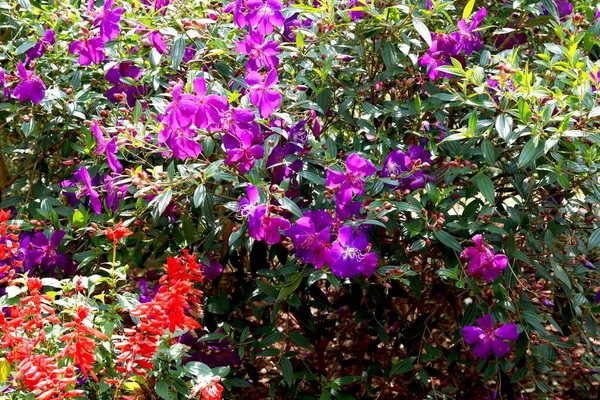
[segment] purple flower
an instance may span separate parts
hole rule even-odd
[[[257,139],[258,136],[247,130],[240,130],[234,134],[224,134],[222,138],[223,144],[226,150],[227,158],[224,162],[228,165],[238,165],[239,172],[244,173],[248,172],[254,164],[255,159],[260,159],[264,157],[264,150],[262,145]]]
[[[277,90],[271,88],[278,83],[277,71],[271,68],[264,82],[260,73],[253,71],[248,72],[245,81],[249,85],[250,93],[250,100],[252,104],[258,107],[262,118],[267,118],[271,116],[276,108],[280,105],[282,96]]]
[[[589,260],[585,260],[583,263],[583,266],[588,269],[591,270],[597,270],[596,266],[591,262]]]
[[[107,81],[114,85],[114,86],[107,91],[106,95],[107,99],[113,103],[119,103],[120,99],[116,95],[120,93],[125,94],[129,106],[134,108],[137,98],[144,95],[147,89],[145,85],[130,85],[123,82],[120,78],[130,78],[136,82],[143,74],[141,69],[137,67],[131,62],[122,62],[111,67],[106,73],[105,78]]]
[[[55,274],[57,268],[66,273],[70,274],[74,272],[74,265],[64,253],[57,251],[60,244],[65,235],[65,231],[59,230],[53,233],[50,239],[42,232],[38,232],[33,235],[29,243],[27,254],[28,259],[33,267],[38,266],[46,273]]]
[[[287,230],[290,226],[290,222],[286,219],[273,215],[268,212],[265,204],[259,204],[259,198],[257,188],[251,185],[247,185],[247,198],[241,198],[239,205],[239,211],[242,217],[248,217],[248,223],[249,235],[256,240],[264,240],[268,244],[277,244],[281,239],[280,230]]]
[[[240,29],[244,28],[247,24],[245,14],[247,10],[244,0],[235,0],[227,5],[223,10],[224,13],[233,13],[234,21]]]
[[[438,71],[438,68],[444,66],[451,65],[451,58],[455,58],[464,65],[465,64],[464,57],[459,54],[461,48],[457,40],[454,35],[438,34],[434,34],[431,46],[427,54],[420,57],[418,61],[420,66],[428,67],[428,77],[432,80],[436,79],[440,76],[450,78],[454,75],[446,72]]]
[[[208,256],[209,262],[208,264],[203,263],[203,272],[205,280],[211,281],[220,276],[223,270],[223,266],[219,262],[215,260],[210,256]]]
[[[273,179],[272,178],[273,183],[279,184],[286,179],[295,179],[298,173],[302,168],[303,164],[301,160],[297,159],[292,162],[286,161],[286,157],[296,153],[303,148],[301,148],[295,143],[279,143],[273,149],[268,157],[266,167],[272,171]]]
[[[475,326],[466,326],[462,328],[462,334],[466,343],[470,345],[474,344],[473,353],[478,357],[487,359],[492,351],[499,358],[504,357],[510,350],[510,346],[504,341],[516,341],[519,335],[516,324],[508,324],[494,330],[494,322],[491,314],[488,314],[476,320],[479,327]]]
[[[320,268],[325,264],[331,264],[331,241],[330,229],[333,222],[331,216],[326,212],[322,210],[306,211],[303,217],[299,219],[286,231],[286,235],[291,238],[294,245],[296,257],[303,262],[313,264],[316,268]]]
[[[339,229],[337,240],[333,242],[331,249],[331,258],[330,267],[334,275],[344,278],[351,278],[356,276],[360,273],[367,277],[371,276],[375,271],[377,263],[377,257],[375,253],[368,252],[369,244],[366,234],[362,232],[353,233],[352,227],[345,226]]]
[[[326,174],[326,183],[327,187],[332,189],[339,188],[338,192],[336,196],[336,200],[344,204],[349,204],[354,195],[362,195],[364,192],[364,182],[363,178],[370,176],[377,172],[377,168],[368,160],[359,156],[355,152],[346,159],[346,171],[345,173],[327,169]]]
[[[596,70],[598,71],[590,71],[590,82],[592,87],[592,91],[595,92],[600,89],[600,70]]]
[[[281,11],[282,6],[279,0],[248,0],[246,3],[249,11],[245,18],[246,23],[250,28],[255,29],[262,35],[267,35],[273,32],[273,27],[276,26],[280,27],[284,25],[285,20]]]
[[[426,0],[425,5],[427,10],[433,10],[433,5],[432,0]]]
[[[485,8],[481,8],[473,17],[471,22],[467,27],[467,21],[463,19],[457,23],[459,31],[452,34],[457,41],[458,47],[457,51],[463,49],[466,55],[471,55],[473,52],[481,49],[483,45],[480,36],[479,32],[473,32],[481,23],[485,17],[487,12]]]
[[[82,167],[77,171],[75,172],[74,176],[77,182],[82,184],[79,185],[79,190],[77,194],[77,199],[81,199],[83,197],[89,196],[92,210],[98,215],[101,215],[102,206],[100,201],[98,192],[94,188],[92,184],[92,180],[86,167]]]
[[[161,286],[158,282],[154,284],[151,293],[149,290],[148,285],[145,279],[141,278],[139,281],[140,289],[140,295],[139,299],[140,303],[147,303],[151,301],[157,294]]]
[[[20,61],[17,67],[18,74],[21,80],[15,88],[13,93],[16,98],[23,102],[30,100],[35,104],[36,104],[42,101],[45,95],[45,90],[46,88],[44,83],[38,76],[34,75],[33,71],[27,71],[24,66]]]
[[[115,0],[107,0],[104,4],[103,9],[95,20],[93,25],[96,26],[99,24],[100,28],[101,39],[105,42],[113,40],[117,37],[120,32],[120,28],[119,23],[124,10],[120,7],[113,9],[111,8]]]
[[[96,147],[94,150],[94,154],[97,155],[103,154],[106,150],[106,141],[101,127],[98,123],[98,120],[94,119],[90,129],[97,143]]]
[[[54,30],[50,29],[45,32],[44,37],[37,42],[33,47],[26,52],[26,57],[25,64],[28,65],[33,60],[42,57],[48,47],[52,45],[56,42]]]
[[[254,186],[249,184],[246,189],[247,191],[247,198],[241,198],[239,205],[239,211],[242,217],[248,217],[248,228],[250,237],[260,241],[264,236],[264,230],[262,224],[262,220],[266,212],[266,205],[259,202],[259,198],[258,189]]]
[[[380,176],[385,178],[395,176],[399,178],[399,187],[404,190],[406,189],[415,190],[424,187],[426,182],[430,178],[417,167],[417,161],[419,165],[423,163],[431,163],[431,156],[422,146],[414,145],[409,148],[409,155],[399,150],[395,150],[389,153],[384,162]]]
[[[206,93],[206,84],[204,78],[196,78],[193,83],[194,89],[196,93],[197,103],[198,108],[195,117],[195,125],[199,128],[206,128],[210,125],[217,125],[221,123],[222,116],[229,107],[228,101],[226,97],[212,94],[207,96]]]
[[[265,37],[256,31],[251,30],[248,35],[245,36],[244,41],[237,42],[236,49],[239,53],[250,56],[245,68],[249,71],[257,71],[264,67],[268,69],[274,69],[279,63],[277,56],[279,49],[277,41],[265,41]]]
[[[86,39],[73,41],[69,46],[69,53],[74,54],[79,53],[78,61],[80,65],[87,66],[93,63],[96,64],[100,64],[106,57],[104,50],[105,41],[100,37],[94,37]]]
[[[4,69],[0,68],[0,89],[2,89],[2,94],[3,98],[5,101],[9,101],[11,96],[11,94],[10,90],[6,85],[5,77],[5,73]]]
[[[159,134],[159,144],[166,144],[172,151],[174,157],[180,159],[193,158],[197,158],[202,150],[202,146],[194,139],[197,135],[196,130],[191,128],[196,119],[196,115],[198,111],[198,98],[191,94],[180,93],[184,85],[179,84],[174,87],[172,92],[173,100],[166,108],[165,115],[162,120],[163,128]]]
[[[284,29],[282,34],[282,38],[284,42],[296,42],[296,33],[295,31],[299,28],[303,27],[307,29],[311,27],[313,22],[312,19],[308,19],[302,22],[298,19],[299,13],[295,13],[289,17],[284,21]]]
[[[464,259],[469,259],[468,268],[469,273],[474,277],[481,275],[486,282],[490,282],[499,276],[506,267],[509,258],[502,254],[496,255],[492,247],[484,242],[482,235],[478,234],[473,237],[472,239],[475,244],[475,247],[469,247],[461,252],[460,257]]]
[[[191,61],[195,56],[197,51],[195,45],[191,44],[186,47],[186,48],[182,59],[183,63],[187,63]]]
[[[125,198],[127,194],[128,189],[128,185],[118,185],[116,181],[118,180],[109,175],[104,175],[104,189],[106,192],[106,197],[105,204],[108,210],[109,208],[114,213],[118,212],[119,204],[120,200]]]
[[[153,7],[155,11],[159,11],[160,10],[163,16],[166,12],[166,7],[170,4],[170,0],[142,0],[142,4],[146,5],[147,6],[153,6]]]
[[[167,48],[162,36],[159,31],[153,31],[148,34],[148,35],[150,42],[158,52],[158,53],[162,54],[166,53],[167,49]]]
[[[280,231],[283,230],[284,231],[290,228],[291,224],[287,219],[278,216],[274,216],[268,212],[263,216],[262,221],[264,232],[264,239],[267,244],[275,244],[279,243],[281,239],[281,235]]]

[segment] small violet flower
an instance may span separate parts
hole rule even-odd
[[[104,49],[105,40],[100,37],[93,37],[85,39],[73,41],[69,46],[69,54],[79,54],[78,61],[80,65],[85,66],[92,64],[100,64],[106,57]]]
[[[59,230],[54,232],[49,240],[44,232],[38,232],[33,235],[29,243],[30,249],[26,252],[32,266],[40,266],[43,271],[54,275],[57,268],[68,274],[72,274],[76,266],[70,260],[67,255],[57,250],[61,242],[65,235],[65,231]]]
[[[478,234],[473,237],[472,239],[475,244],[475,247],[468,247],[461,253],[460,257],[464,259],[469,259],[468,268],[469,273],[474,277],[481,275],[486,282],[491,282],[501,274],[506,267],[508,261],[508,257],[504,255],[495,253],[492,247],[484,242],[482,235]]]
[[[331,217],[326,211],[320,210],[313,211],[306,211],[303,217],[299,219],[286,231],[286,235],[291,238],[294,245],[296,257],[306,263],[312,264],[317,268],[323,267],[323,265],[331,263],[331,238],[330,229],[333,222]]]
[[[264,67],[268,69],[274,69],[279,63],[279,59],[276,57],[279,52],[279,47],[277,42],[273,40],[265,41],[265,37],[256,31],[251,30],[248,35],[244,36],[244,41],[237,42],[236,49],[240,54],[249,55],[249,59],[246,65],[246,69],[249,71],[257,71]]]
[[[408,154],[399,150],[395,150],[389,153],[384,162],[380,176],[384,178],[395,176],[399,179],[399,188],[404,190],[408,189],[413,190],[423,188],[430,177],[422,171],[421,166],[423,163],[431,164],[431,156],[422,146],[414,145],[409,148]]]
[[[27,71],[24,66],[20,61],[17,67],[18,74],[21,80],[14,89],[13,94],[16,98],[22,102],[29,100],[36,104],[42,101],[45,95],[45,90],[46,88],[44,83],[38,76],[34,75],[33,71]]]
[[[55,44],[56,40],[55,38],[55,34],[54,30],[50,29],[45,32],[44,37],[37,42],[33,47],[26,52],[26,57],[25,64],[28,65],[33,60],[42,57],[46,49],[51,46]]]
[[[349,204],[354,195],[362,195],[364,192],[364,178],[372,175],[377,172],[377,168],[368,160],[359,156],[355,152],[346,159],[346,171],[345,173],[327,169],[326,174],[326,186],[333,189],[338,188],[336,200],[344,204]]]
[[[251,70],[246,76],[245,82],[249,85],[251,103],[259,108],[259,112],[262,118],[266,118],[270,117],[280,104],[282,97],[278,91],[272,88],[278,83],[277,71],[273,68],[268,73],[264,81],[260,73]]]
[[[472,352],[478,357],[487,359],[492,351],[498,358],[504,357],[510,350],[510,346],[504,341],[516,341],[519,335],[516,324],[507,324],[494,330],[494,322],[491,314],[488,314],[476,320],[479,327],[475,326],[466,326],[462,328],[462,334],[466,343],[470,345],[475,345]]]
[[[107,42],[115,39],[120,32],[120,28],[119,23],[124,10],[120,7],[113,9],[112,8],[114,0],[107,0],[104,4],[103,9],[95,20],[93,25],[95,26],[99,25],[101,38],[105,42]]]
[[[330,267],[334,275],[344,278],[351,278],[361,274],[367,277],[371,276],[375,271],[377,263],[377,258],[376,254],[368,251],[369,245],[367,237],[364,232],[353,232],[353,227],[345,226],[338,231],[338,237],[333,243],[331,247],[331,258]]]
[[[90,200],[90,204],[92,209],[97,215],[101,214],[102,207],[101,203],[99,199],[99,194],[94,188],[92,184],[92,180],[88,171],[86,167],[82,167],[77,171],[75,172],[74,176],[76,180],[79,184],[79,190],[77,193],[77,199],[81,199],[83,197],[89,196]]]
[[[282,5],[279,0],[248,0],[246,4],[249,11],[245,18],[246,23],[251,29],[255,29],[262,35],[272,34],[274,26],[280,27],[284,25],[285,20],[283,14],[281,13]]]

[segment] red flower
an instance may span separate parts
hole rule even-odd
[[[114,229],[113,229],[109,227],[106,228],[106,232],[108,239],[112,240],[116,244],[121,238],[132,235],[134,233],[127,228],[123,226],[123,222],[121,221],[116,225]]]
[[[221,378],[217,376],[213,378],[212,382],[207,385],[202,391],[202,395],[201,400],[221,400],[223,389],[222,384],[221,386],[219,382]]]

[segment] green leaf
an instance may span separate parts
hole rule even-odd
[[[509,142],[510,136],[512,132],[513,120],[511,116],[506,114],[501,114],[496,118],[495,125],[496,130],[503,139],[507,142]]]
[[[203,363],[194,361],[189,363],[185,364],[184,371],[186,375],[195,379],[199,381],[208,381],[215,375],[210,367]]]
[[[595,229],[593,233],[589,236],[587,246],[588,251],[589,251],[600,245],[600,228],[596,229]]]
[[[477,186],[479,190],[487,201],[493,204],[495,203],[495,195],[494,186],[492,181],[490,177],[485,174],[481,173],[481,174],[475,176],[475,181]]]
[[[291,332],[289,335],[290,340],[296,345],[303,348],[308,349],[312,349],[312,346],[306,338],[299,333],[297,332]]]
[[[542,139],[536,140],[532,137],[526,144],[523,149],[519,157],[517,164],[519,168],[524,168],[528,166],[533,162],[543,155],[544,151],[543,141]]]
[[[162,193],[155,198],[152,202],[154,206],[152,210],[152,217],[157,221],[166,209],[170,202],[172,198],[172,189],[167,189]]]
[[[168,381],[164,380],[160,380],[156,383],[155,388],[155,392],[163,399],[168,400],[172,399],[171,398]]]
[[[301,210],[296,204],[294,201],[284,196],[278,199],[278,200],[283,208],[284,208],[290,211],[298,218],[302,218],[303,214]]]
[[[292,276],[291,281],[282,287],[277,297],[277,301],[281,301],[286,299],[290,295],[297,289],[302,281],[303,277],[303,271],[298,271]]]
[[[446,246],[460,253],[463,250],[461,246],[457,240],[447,232],[442,230],[433,233],[434,237],[440,242]]]
[[[425,42],[431,47],[432,41],[431,33],[427,27],[421,20],[417,19],[413,19],[413,25],[416,30]]]
[[[86,219],[84,215],[80,210],[76,209],[74,212],[73,217],[73,225],[79,228],[85,227],[86,225]]]
[[[177,70],[183,59],[185,48],[185,38],[183,35],[179,35],[173,42],[172,51],[171,58],[172,56],[172,65],[173,69]]]
[[[284,379],[288,386],[291,386],[293,382],[294,377],[293,376],[293,367],[291,361],[286,357],[282,357],[280,361],[280,368],[282,372]]]
[[[468,0],[470,1],[466,4],[462,14],[462,19],[463,19],[467,20],[471,14],[472,11],[475,3],[475,0]]]
[[[483,156],[486,162],[491,166],[493,166],[496,160],[496,157],[493,145],[491,141],[485,138],[482,142],[482,150]]]
[[[407,373],[412,371],[414,367],[414,357],[408,357],[401,361],[392,368],[390,372],[391,375],[402,374]]]

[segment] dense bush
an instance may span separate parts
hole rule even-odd
[[[226,5],[206,0],[102,1],[0,0],[0,97],[0,212],[1,397],[9,399],[176,399],[181,398],[430,399],[583,399],[597,396],[600,239],[599,104],[600,12],[590,2],[557,0],[479,1],[425,1],[333,0],[283,4],[278,0],[237,0]]]

